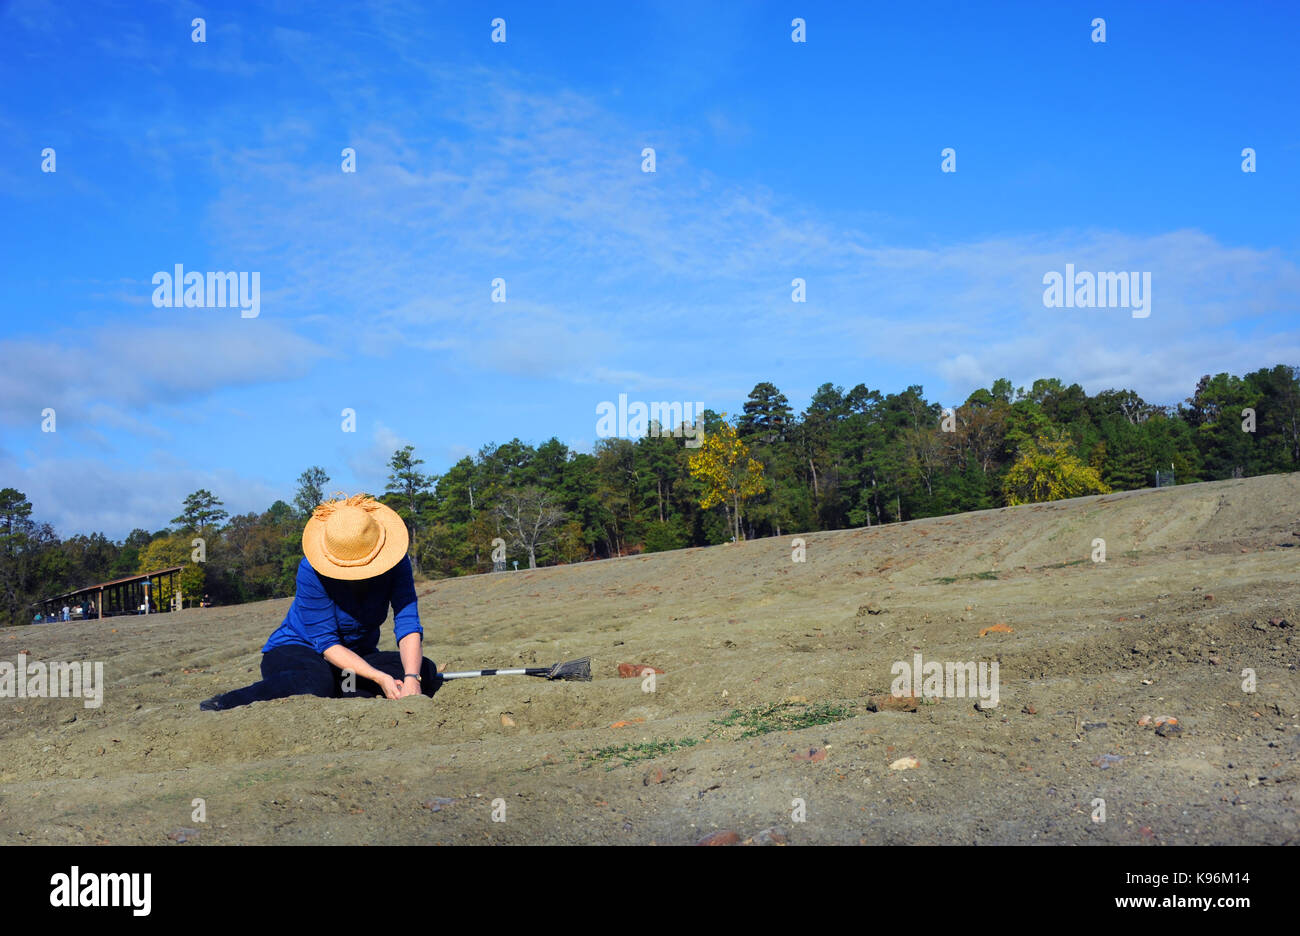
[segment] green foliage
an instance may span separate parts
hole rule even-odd
[[[186,607],[195,606],[202,598],[205,593],[206,585],[205,565],[197,563],[188,563],[180,574],[180,588]]]
[[[655,520],[648,524],[645,529],[644,544],[646,552],[657,552],[683,548],[690,544],[690,533],[681,517],[673,517],[670,521],[662,522]]]
[[[202,532],[226,519],[228,515],[222,506],[222,502],[206,489],[201,489],[186,497],[181,514],[170,522],[181,525],[183,531],[188,532],[198,531]]]
[[[679,739],[671,739],[609,746],[586,752],[585,759],[593,763],[605,765],[608,771],[620,766],[625,766],[694,746],[702,742],[698,739],[688,737]]]
[[[990,570],[976,573],[969,573],[957,576],[948,576],[937,578],[934,581],[940,584],[952,584],[958,581],[997,580],[998,577],[995,571]]]
[[[423,474],[417,469],[425,462],[414,456],[414,446],[407,445],[394,453],[388,464],[390,470],[384,500],[400,514],[410,527],[419,528],[423,510],[427,505],[428,493],[438,477]]]
[[[305,518],[311,515],[315,508],[325,500],[326,494],[325,489],[330,479],[325,469],[318,466],[312,466],[304,471],[298,478],[298,487],[294,499],[294,503],[300,517]],[[283,503],[277,500],[277,504]]]
[[[191,539],[185,535],[174,535],[154,540],[140,552],[137,567],[134,571],[138,573],[144,573],[185,564],[189,562],[191,555]]]
[[[700,419],[715,449],[688,447],[688,439],[656,425],[641,439],[600,439],[591,453],[575,452],[553,437],[534,447],[518,439],[484,446],[438,475],[426,475],[412,445],[391,457],[385,501],[402,515],[410,527],[412,560],[424,575],[439,577],[491,572],[494,538],[514,542],[507,558],[527,562],[527,549],[509,536],[500,509],[506,499],[533,488],[563,517],[534,547],[537,564],[567,563],[753,538],[853,527],[994,507],[1029,499],[1154,486],[1155,470],[1172,471],[1180,483],[1300,470],[1300,369],[1282,365],[1245,374],[1204,376],[1181,406],[1153,406],[1128,389],[1106,389],[1090,397],[1077,385],[1046,377],[1025,390],[1002,378],[973,392],[944,419],[944,409],[915,384],[898,393],[823,383],[799,413],[772,382],[756,384],[733,431],[719,413],[707,409]],[[79,587],[169,565],[186,566],[181,589],[189,599],[200,588],[220,604],[291,595],[300,560],[303,517],[330,480],[325,469],[315,465],[299,475],[292,505],[278,500],[262,513],[229,517],[217,497],[205,489],[187,496],[172,530],[135,530],[119,543],[93,533],[60,539],[19,490],[0,489],[0,623],[30,622],[32,601]],[[192,572],[190,540],[204,537],[208,561]],[[702,508],[712,489],[728,500]],[[692,458],[704,469],[692,478]]]
[[[739,738],[749,738],[776,731],[792,731],[814,726],[823,725],[853,717],[854,713],[852,703],[845,704],[796,702],[788,700],[747,709],[734,709],[722,718],[714,721],[714,725],[722,729],[739,729]]]

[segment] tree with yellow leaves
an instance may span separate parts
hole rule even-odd
[[[1008,472],[1003,482],[1003,492],[1009,505],[1014,505],[1057,500],[1094,494],[1110,493],[1112,489],[1103,482],[1097,469],[1087,465],[1069,451],[1069,440],[1062,438],[1048,438],[1040,436],[1036,442],[1028,442],[1020,447],[1017,460]]]
[[[726,507],[730,526],[738,543],[742,538],[741,512],[743,503],[766,490],[763,464],[750,456],[748,447],[739,439],[736,429],[723,419],[715,430],[707,434],[699,450],[688,458],[691,477],[704,482],[705,490],[699,506],[706,510],[720,503]]]

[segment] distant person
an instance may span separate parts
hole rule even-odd
[[[70,609],[68,605],[64,605],[62,609],[62,619],[65,623],[70,620]]]
[[[435,665],[422,655],[422,635],[412,570],[408,555],[409,533],[398,513],[366,495],[320,503],[306,523],[302,539],[304,555],[297,570],[296,595],[282,623],[262,648],[261,681],[201,702],[201,710],[225,710],[255,702],[305,694],[331,698],[358,697],[398,699],[419,694],[433,696],[439,680]],[[394,613],[393,630],[399,651],[378,652],[378,640],[390,606]]]
[[[35,615],[33,623],[37,624],[42,623],[43,618],[40,612]]]

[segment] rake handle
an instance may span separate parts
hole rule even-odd
[[[503,669],[485,669],[481,670],[444,673],[439,674],[442,680],[501,675],[522,675],[542,677],[548,677],[552,667],[531,667],[529,668]]]

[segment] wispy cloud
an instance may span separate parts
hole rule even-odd
[[[103,427],[128,428],[137,426],[141,415],[232,387],[272,384],[302,377],[319,361],[338,353],[263,319],[245,320],[237,317],[227,325],[201,324],[100,329],[41,338],[0,341],[0,358],[7,364],[0,372],[0,422],[39,425],[41,411],[50,406],[58,412],[61,430],[74,428],[81,419]]]
[[[136,455],[129,463],[115,459],[97,459],[91,467],[80,459],[39,456],[20,462],[0,451],[0,476],[25,493],[34,506],[34,520],[50,523],[62,537],[80,532],[101,531],[119,539],[138,526],[154,531],[170,524],[188,494],[202,487],[219,493],[229,513],[261,512],[285,492],[230,467],[205,471],[174,463],[162,452],[155,450]]]

